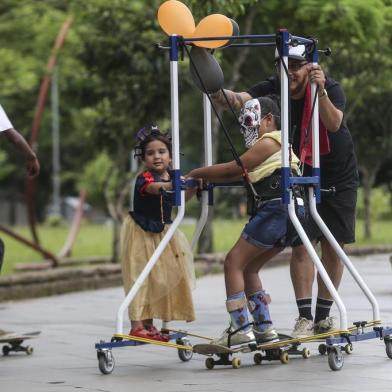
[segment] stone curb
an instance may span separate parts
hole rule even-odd
[[[100,265],[98,258],[92,258],[92,263],[98,265],[89,265],[75,266],[74,263],[68,263],[67,267],[61,267],[54,269],[38,270],[31,272],[22,272],[3,277],[0,277],[0,302],[61,294],[70,292],[118,286],[122,284],[121,272],[121,268],[119,264],[107,263],[108,258],[103,258]],[[225,257],[225,253],[216,253],[214,254],[200,254],[195,256],[195,268],[197,277],[209,274],[222,272]],[[385,246],[381,247],[348,247],[346,252],[350,255],[360,256],[381,253],[392,253],[392,246]],[[274,260],[267,264],[264,268],[270,268],[290,263],[291,250],[287,249],[275,257]],[[392,264],[392,255],[390,259]]]

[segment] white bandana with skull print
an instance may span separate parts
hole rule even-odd
[[[246,102],[241,110],[239,121],[241,125],[240,131],[244,138],[246,148],[250,148],[255,144],[259,137],[259,129],[261,122],[261,113],[260,104],[258,99],[251,99]]]

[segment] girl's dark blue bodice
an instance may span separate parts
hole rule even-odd
[[[172,223],[171,217],[172,205],[172,196],[169,194],[150,194],[145,191],[148,185],[154,182],[167,182],[169,181],[162,180],[159,175],[151,171],[145,171],[138,176],[135,183],[134,193],[133,210],[129,212],[130,214],[136,222],[143,230],[158,233],[163,231],[165,224],[169,224]]]

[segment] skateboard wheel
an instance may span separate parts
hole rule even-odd
[[[391,340],[387,339],[389,340],[384,340],[386,348],[386,353],[389,358],[392,359],[392,340]]]
[[[344,362],[343,356],[341,352],[340,347],[333,347],[329,350],[328,355],[328,363],[331,369],[331,370],[336,371],[341,370],[343,366]]]
[[[7,356],[11,350],[12,349],[8,346],[3,346],[2,348],[2,352],[4,356]]]
[[[320,354],[321,355],[325,355],[327,352],[327,346],[325,344],[321,344],[318,346],[318,350]]]
[[[287,364],[289,361],[289,356],[287,352],[288,351],[282,351],[279,356],[279,358],[282,364]]]
[[[263,357],[262,356],[260,353],[256,353],[255,355],[254,353],[254,363],[260,365],[262,362]]]
[[[34,347],[28,346],[26,348],[26,354],[29,355],[33,354],[34,349],[32,348]]]
[[[353,351],[353,347],[351,343],[350,344],[346,344],[344,347],[344,350],[346,354],[351,354]]]
[[[178,349],[178,355],[180,359],[184,362],[186,362],[192,359],[193,355],[193,351],[191,350]],[[181,345],[190,346],[192,346],[189,340],[187,339],[178,339],[177,343]]]
[[[215,362],[213,358],[210,357],[206,359],[205,364],[206,368],[210,370],[214,368]]]
[[[100,370],[103,374],[109,374],[113,371],[115,363],[114,358],[110,350],[106,351],[108,352],[98,352],[98,366]]]
[[[241,362],[240,358],[236,358],[238,357],[232,359],[232,367],[235,369],[237,369],[241,367]]]
[[[304,348],[302,351],[302,357],[306,359],[310,357],[311,355],[311,353],[309,349],[308,348]]]

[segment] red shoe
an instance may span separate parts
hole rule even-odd
[[[157,334],[153,333],[143,327],[139,327],[131,330],[129,334],[129,335],[142,338],[147,339],[153,340],[166,342],[167,340],[164,339],[159,333]]]
[[[170,339],[168,334],[165,334],[159,331],[154,325],[151,325],[146,327],[146,329],[150,332],[158,336],[159,336],[161,341],[168,342]]]

